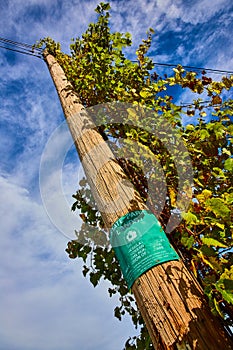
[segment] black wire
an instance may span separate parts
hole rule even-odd
[[[41,58],[42,58],[42,49],[39,49],[35,48],[31,45],[14,41],[0,37],[0,44],[4,44],[2,45],[0,45],[0,48],[4,48],[4,49],[20,53],[36,57]]]
[[[212,73],[220,74],[224,73],[233,74],[233,71],[229,71],[216,69],[200,67],[188,66],[184,66],[186,65],[182,66],[183,68],[190,69],[205,71],[214,72]],[[159,66],[176,67],[177,67],[177,65],[171,64],[167,64],[163,63],[153,62],[155,65]]]
[[[22,47],[28,48],[32,49],[34,47],[31,45],[19,42],[14,41],[0,37],[0,41],[5,42],[3,43],[7,43],[11,45]],[[35,48],[35,50],[42,52],[44,50],[40,48]]]
[[[35,48],[31,45],[15,41],[0,37],[0,42],[6,43],[11,45],[16,46],[24,50],[24,48],[31,49],[31,52],[35,51],[34,52],[39,54],[40,55],[43,51],[43,49],[39,48]],[[188,66],[184,65],[183,68],[196,70],[210,72],[217,74],[222,74],[224,73],[229,74],[233,74],[233,71],[231,71],[216,69],[202,67]],[[177,64],[176,64],[153,62],[153,64],[157,66],[170,67],[177,67]],[[11,49],[11,50],[22,53],[26,53],[24,52],[18,51]],[[2,48],[9,49],[10,51],[10,48],[0,46]],[[138,63],[138,61],[131,61],[133,62]],[[34,55],[34,56],[39,57],[39,56]]]
[[[233,71],[229,71],[216,69],[200,67],[188,66],[182,65],[183,68],[196,70],[207,71],[218,74],[222,74],[225,73],[229,74],[233,74]],[[171,67],[175,67],[174,68],[178,66],[178,64],[163,63],[155,62],[152,61],[153,64],[157,66]],[[139,61],[134,61],[131,61],[135,63]]]
[[[5,44],[9,44],[17,47],[22,49],[20,50],[0,45],[0,48],[4,48],[4,49],[32,56],[43,59],[42,55],[43,49],[39,48],[35,48],[31,45],[23,43],[16,42],[8,39],[2,38],[0,36],[0,43],[2,42]],[[208,71],[219,74],[226,73],[233,74],[233,72],[231,71],[219,70],[217,69],[205,68],[190,66],[182,66],[183,68],[199,70],[206,71]],[[153,64],[158,66],[173,67],[177,67],[177,65],[173,64],[163,63],[153,62]],[[179,106],[182,108],[188,108],[196,105],[193,103],[184,103]],[[210,101],[200,101],[199,104],[205,105],[205,104],[210,103],[212,102]],[[137,61],[133,61],[131,62],[138,63],[138,61]],[[204,108],[208,108],[209,107],[205,106]]]
[[[31,45],[15,41],[0,37],[0,42],[1,42],[14,46],[21,48],[23,50],[25,50],[25,48],[30,49],[30,54],[28,50],[27,53],[22,51],[12,49],[4,46],[0,46],[2,48],[3,48],[21,53],[35,56],[41,58],[41,53],[42,55],[43,49],[41,48],[35,48]],[[217,74],[222,74],[224,73],[229,74],[233,74],[233,71],[222,70],[218,69],[206,68],[204,67],[186,66],[184,64],[183,68],[187,69],[191,69],[201,71],[211,72]],[[153,64],[157,66],[170,67],[177,67],[177,64],[163,63],[156,62],[152,62]],[[134,63],[139,62],[133,60]],[[32,53],[34,52],[38,54],[38,55]]]
[[[212,102],[211,101],[211,100],[206,100],[208,101],[199,101],[196,103],[200,105],[204,105]],[[192,102],[193,103],[189,103],[185,102],[181,104],[183,105],[181,106],[185,106],[194,105],[196,104]]]
[[[10,48],[0,45],[0,48],[4,48],[4,49],[20,53],[33,56],[35,57],[42,58],[42,55],[37,54],[39,55],[33,53],[33,51],[23,51],[11,48]]]

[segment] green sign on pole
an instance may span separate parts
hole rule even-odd
[[[173,260],[179,260],[179,256],[171,245],[166,235],[154,214],[146,210],[134,211],[127,214],[116,221],[112,227],[110,233],[110,241],[121,267],[123,275],[129,288],[131,288],[135,280],[141,275],[152,267],[165,262]]]

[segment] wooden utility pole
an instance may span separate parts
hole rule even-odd
[[[202,289],[195,278],[188,270],[181,259],[177,261],[170,261],[153,267],[138,278],[134,283],[132,288],[135,298],[152,340],[155,350],[233,350],[233,341],[218,318],[213,316],[206,302]],[[53,56],[45,51],[44,57],[55,85],[66,119],[86,175],[93,195],[105,223],[106,227],[111,227],[119,218],[132,211],[147,209],[140,196],[132,187],[125,185],[125,175],[122,169],[114,159],[113,155],[107,144],[97,130],[93,128],[93,122],[88,116],[77,95],[68,81],[64,72]],[[104,210],[106,203],[113,203],[113,210],[108,211]],[[98,156],[91,151],[98,148]],[[104,158],[104,166],[98,166]],[[98,177],[92,175],[98,169]],[[117,198],[116,203],[114,209],[114,198]]]

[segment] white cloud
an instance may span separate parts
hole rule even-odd
[[[207,0],[199,0],[194,2],[192,1],[183,1],[182,12],[180,13],[182,13],[181,17],[184,22],[190,23],[195,25],[199,23],[202,23],[207,22],[215,15],[219,13],[224,9],[225,10],[231,6],[231,5],[228,0],[215,0],[211,1],[211,5],[210,7],[210,2]]]
[[[42,60],[17,54],[13,55],[0,49],[1,129],[0,133],[1,141],[0,186],[1,200],[0,204],[1,222],[0,258],[1,262],[0,279],[0,350],[72,350],[76,349],[93,350],[97,349],[108,350],[121,349],[128,335],[135,334],[127,322],[122,324],[112,318],[113,302],[109,301],[103,285],[95,290],[89,287],[89,282],[81,277],[80,264],[69,259],[64,251],[68,239],[51,223],[42,205],[39,190],[39,169],[41,157],[47,141],[55,128],[64,120],[56,92],[45,64]],[[148,27],[153,27],[157,32],[151,48],[156,62],[171,63],[182,60],[186,64],[203,64],[216,68],[232,69],[232,35],[230,29],[232,22],[231,2],[224,0],[203,1],[143,0],[131,0],[127,1],[110,1],[113,8],[111,22],[113,29],[122,32],[128,31],[133,34],[134,46],[130,54],[140,44]],[[99,2],[94,0],[89,1],[13,0],[0,3],[1,17],[0,30],[3,37],[32,44],[41,37],[49,36],[62,43],[67,51],[71,37],[79,36],[96,17],[93,10]],[[56,168],[49,169],[46,180],[47,191],[51,194],[53,208],[65,225],[64,231],[69,235],[76,224],[66,218],[70,213],[71,195],[75,192],[79,176],[78,162],[66,161],[59,176]],[[64,209],[54,187],[58,180],[62,182],[62,197],[66,204]],[[61,134],[52,156],[55,160],[57,148],[63,141]],[[181,96],[183,102],[190,99],[188,94]],[[39,14],[39,4],[44,12]]]
[[[94,10],[99,2],[98,0],[86,1],[78,1],[68,0],[64,1],[42,0],[25,0],[23,3],[19,0],[14,0],[5,4],[2,9],[2,31],[1,35],[14,38],[16,35],[18,41],[26,42],[32,44],[37,40],[44,37],[50,36],[56,41],[60,41],[67,51],[71,37],[81,35],[86,28],[86,25],[96,17]],[[24,38],[26,34],[27,40]]]
[[[123,344],[130,330],[129,324],[123,331],[122,325],[113,319],[113,302],[108,299],[106,289],[103,285],[95,289],[90,288],[88,281],[81,277],[80,264],[69,260],[64,250],[66,246],[66,239],[54,229],[48,220],[41,205],[33,201],[27,190],[16,185],[6,178],[0,176],[0,190],[3,199],[0,203],[0,211],[2,215],[0,251],[0,277],[0,307],[1,311],[0,318],[0,350],[22,349],[49,350],[75,349],[78,347],[86,350],[99,348],[108,350],[118,348]]]

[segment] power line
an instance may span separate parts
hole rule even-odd
[[[182,65],[181,64],[182,68],[191,69],[199,71],[204,71],[209,72],[207,71],[217,74],[225,74],[223,73],[229,74],[233,74],[233,71],[222,70],[209,68],[200,67],[190,66]],[[177,64],[165,63],[153,62],[152,60],[152,63],[156,66],[162,66],[170,68],[172,67],[175,68],[179,65]],[[133,60],[132,61],[133,63],[137,63],[139,61]]]
[[[212,101],[210,100],[208,101],[202,101],[198,102],[198,106],[199,105],[200,105],[204,108],[206,108],[210,106],[213,107],[211,104]],[[185,103],[181,103],[180,106],[181,107],[185,107],[183,108],[189,107],[187,108],[195,107],[197,104],[196,104],[193,102],[187,103],[189,102],[183,102]]]
[[[0,37],[0,43],[3,43],[8,46],[0,46],[1,48],[5,48],[5,49],[17,52],[30,55],[37,57],[42,58],[43,49],[41,48],[35,48],[34,46],[24,43],[15,41]],[[233,74],[233,71],[232,71],[217,69],[203,67],[189,66],[183,65],[182,67],[186,69],[190,69],[209,72],[217,74]],[[154,61],[151,62],[156,66],[167,67],[169,68],[172,67],[174,68],[178,66],[177,64],[167,63],[152,62]],[[8,45],[15,46],[21,49],[21,50],[14,49],[7,47],[10,46]],[[137,61],[131,61],[137,63],[139,62]]]
[[[23,47],[32,49],[33,46],[31,45],[20,42],[18,42],[7,39],[0,37],[0,41],[4,42],[5,43],[11,44],[11,45]],[[38,51],[43,51],[43,49],[39,48],[34,49]]]
[[[229,74],[233,74],[233,71],[222,70],[209,68],[199,67],[192,66],[188,66],[182,65],[183,68],[196,70],[201,71],[199,70],[203,71],[210,72],[218,74],[222,74],[224,73]],[[153,62],[154,65],[158,66],[173,67],[177,67],[178,65],[179,64],[174,65],[176,64],[163,63]]]
[[[42,58],[42,54],[43,50],[38,48],[35,48],[31,45],[19,42],[18,42],[3,38],[0,37],[0,45],[1,43],[0,48],[16,52],[23,54],[30,55],[35,57]]]
[[[39,55],[35,54],[31,51],[23,51],[11,48],[10,48],[0,45],[0,48],[4,48],[4,49],[20,53],[33,56],[35,57],[42,58],[42,55]]]
[[[19,42],[14,41],[0,37],[0,43],[4,44],[4,46],[0,44],[0,48],[1,48],[19,53],[32,56],[43,59],[43,49],[41,48],[36,48],[33,46],[25,43]],[[233,74],[233,71],[229,71],[216,69],[199,67],[191,66],[182,66],[183,68],[196,70],[207,71],[218,74],[222,74],[225,73],[229,74]],[[160,66],[167,67],[169,68],[174,67],[174,68],[178,66],[177,64],[163,63],[155,62],[151,62],[156,66]],[[179,106],[182,108],[190,108],[196,104],[194,103],[183,103]],[[200,101],[199,104],[206,108],[210,107],[210,105],[211,101]],[[131,62],[138,63],[138,61],[131,60],[133,61]]]

